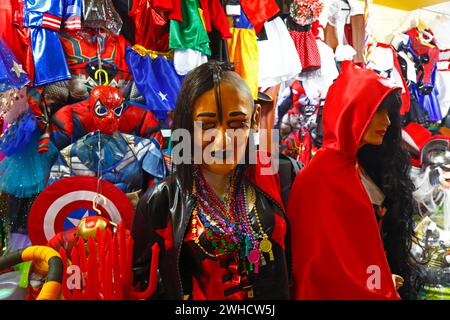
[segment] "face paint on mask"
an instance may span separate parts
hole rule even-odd
[[[93,120],[98,130],[105,134],[111,134],[117,130],[119,126],[119,119],[124,109],[123,100],[123,96],[120,90],[116,88],[107,86],[97,86],[92,91],[89,106],[93,114]]]
[[[439,168],[445,171],[450,172],[450,140],[437,138],[430,141],[425,144],[422,150],[422,162],[424,167],[431,166],[432,169]]]

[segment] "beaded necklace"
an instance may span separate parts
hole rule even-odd
[[[270,257],[270,262],[274,260],[271,243],[263,229],[256,205],[256,196],[254,190],[250,188],[246,188],[243,179],[243,170],[239,166],[230,177],[228,201],[223,202],[219,199],[206,181],[198,166],[194,166],[194,184],[193,193],[198,203],[193,210],[192,225],[192,232],[195,238],[195,242],[198,246],[206,255],[217,258],[218,255],[236,253],[237,249],[241,261],[248,261],[249,264],[248,269],[255,273],[259,272],[260,261],[265,264],[263,253],[269,253]],[[197,226],[199,218],[204,225],[207,238],[211,243],[217,254],[209,252],[200,244],[198,226]],[[253,207],[259,230],[257,233],[251,225],[250,214],[252,206]],[[250,192],[250,198],[246,195]]]

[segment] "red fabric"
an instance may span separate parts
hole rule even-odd
[[[201,7],[203,11],[205,22],[206,31],[211,33],[212,29],[211,26],[213,25],[219,32],[223,39],[231,38],[232,36],[229,25],[227,17],[219,0],[200,0]]]
[[[430,43],[432,47],[422,44],[419,38],[419,33],[417,29],[418,28],[414,28],[405,33],[410,37],[411,43],[412,48],[417,55],[428,54],[429,58],[429,63],[423,64],[424,70],[424,74],[422,80],[423,84],[427,84],[432,85],[432,79],[431,81],[432,72],[436,64],[439,60],[439,49],[437,46],[433,46],[433,41]],[[431,30],[426,30],[429,31]]]
[[[290,30],[289,32],[294,42],[296,49],[301,61],[303,71],[311,71],[319,69],[321,65],[321,60],[319,51],[312,32],[311,31],[303,32]]]
[[[241,0],[240,3],[243,10],[245,14],[251,23],[254,27],[256,33],[258,34],[264,26],[264,23],[277,14],[279,10],[279,8],[275,0],[261,0],[257,1],[253,0]]]
[[[82,124],[86,134],[98,130],[93,120],[93,112],[89,108],[89,99],[81,102],[65,106],[58,110],[52,117],[53,126],[53,130],[57,131],[61,131],[71,139],[73,135],[74,121],[75,119]],[[130,133],[144,137],[153,137],[161,143],[161,135],[159,129],[157,131],[158,121],[152,112],[137,106],[129,105],[123,112],[119,122],[119,131],[125,133]],[[36,115],[34,108],[32,112]],[[36,109],[40,112],[40,108]]]
[[[173,10],[173,1],[169,0],[153,0],[153,5],[155,9],[163,11],[169,11]]]
[[[299,108],[300,106],[300,101],[299,101],[302,96],[302,95],[306,95],[306,93],[300,82],[301,81],[295,80],[292,84],[291,86],[292,92],[293,107],[295,108]]]
[[[169,22],[152,6],[151,1],[145,0],[135,0],[132,9],[129,14],[134,24],[135,34],[135,43],[143,46],[147,49],[156,51],[165,52],[169,50],[168,41],[169,43]],[[181,13],[181,2],[180,4],[180,15]]]
[[[406,126],[404,127],[404,131],[410,136],[417,146],[419,150],[420,151],[421,151],[424,145],[429,141],[432,136],[432,134],[429,130],[417,123],[413,122],[411,122]]]
[[[351,46],[353,46],[352,32],[352,28],[351,24],[345,24],[344,29],[344,34],[348,44]]]
[[[370,121],[384,97],[394,89],[385,85],[386,81],[371,70],[358,68],[349,62],[343,62],[340,76],[329,89],[323,111],[324,142],[322,147],[307,166],[301,170],[294,182],[288,203],[287,215],[290,227],[292,253],[293,299],[399,299],[385,254],[374,210],[355,167],[358,145]],[[369,286],[376,283],[370,280],[372,266],[378,269],[379,286]]]
[[[229,295],[225,296],[225,290],[235,287],[240,283],[233,280],[233,277],[228,277],[226,281],[221,280],[232,273],[237,275],[238,269],[233,267],[233,262],[234,258],[232,254],[228,255],[220,255],[217,260],[206,258],[199,262],[200,266],[198,270],[197,275],[192,277],[193,287],[192,295],[193,300],[242,300],[246,299],[246,293],[243,289]],[[185,237],[184,242],[194,241],[195,237],[192,233],[192,218]],[[197,226],[199,236],[204,233],[204,226],[200,219],[197,219]],[[242,276],[241,277],[241,284],[248,280]],[[219,242],[222,240],[218,237],[214,239]],[[226,266],[226,265],[231,262],[228,267],[222,267],[221,264]],[[200,251],[200,248],[195,248]],[[203,256],[205,254],[201,251]]]
[[[172,0],[172,9],[169,15],[169,19],[174,20],[178,20],[176,21],[182,22],[183,20],[181,6],[181,1],[183,0]],[[167,0],[169,1],[171,0]]]
[[[257,163],[251,167],[254,170],[246,172],[247,178],[254,184],[277,202],[277,203],[284,211],[284,206],[281,197],[281,191],[279,177],[277,168],[275,167],[270,155],[262,151],[258,151],[256,157]]]
[[[96,37],[99,31],[91,29],[82,29],[84,30],[70,31],[66,30],[59,36],[66,58],[68,66],[72,74],[83,74],[88,75],[86,71],[86,65],[94,59],[98,57],[97,48],[97,44]],[[114,64],[121,71],[125,73],[123,76],[118,74],[113,78],[117,81],[123,77],[124,79],[130,72],[125,57],[126,47],[131,44],[121,35],[117,36],[109,33],[104,40],[104,45],[101,52],[100,57],[103,60]],[[109,79],[111,83],[113,79]]]
[[[303,138],[302,144],[302,148],[300,156],[300,162],[305,165],[307,165],[310,161],[311,157],[312,139],[309,132],[306,132]]]
[[[34,75],[34,65],[30,37],[30,28],[23,28],[23,1],[11,0],[2,0],[0,6],[0,15],[1,19],[0,24],[0,37],[4,40],[26,72],[33,83]]]

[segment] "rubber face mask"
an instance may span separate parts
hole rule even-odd
[[[435,168],[440,168],[445,171],[450,171],[450,141],[445,139],[433,139],[425,144],[422,150],[422,160],[423,166],[430,166],[434,169]]]
[[[202,158],[201,166],[212,173],[219,174],[228,174],[240,163],[244,163],[246,151],[253,122],[259,123],[259,106],[253,106],[247,94],[235,86],[225,81],[221,81],[219,87],[207,91],[198,98],[193,109],[193,117],[195,130],[201,134],[194,134],[194,149],[201,150]],[[220,99],[220,104],[216,102]]]
[[[123,100],[123,96],[120,90],[116,88],[107,86],[98,86],[92,89],[89,107],[93,113],[93,120],[98,130],[105,134],[111,134],[117,130],[119,126],[119,119],[124,109]]]

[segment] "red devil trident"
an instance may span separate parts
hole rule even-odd
[[[67,258],[67,252],[61,247],[60,253],[64,266],[63,270],[67,270],[68,264],[80,267],[82,281],[81,285],[76,288],[69,288],[67,281],[68,277],[66,272],[63,273],[63,295],[66,300],[131,300],[146,299],[153,295],[156,290],[157,282],[157,272],[160,247],[155,243],[152,247],[152,257],[150,271],[150,279],[148,287],[143,291],[137,291],[132,284],[132,255],[134,242],[130,235],[126,236],[125,229],[121,223],[113,235],[109,229],[103,231],[97,229],[95,240],[92,236],[88,238],[87,249],[88,256],[86,258],[86,245],[81,237],[78,241],[77,246],[74,246],[70,255],[70,262]]]

